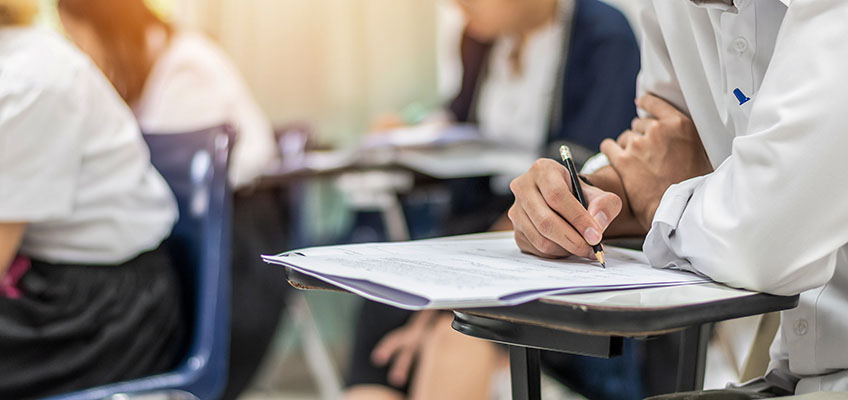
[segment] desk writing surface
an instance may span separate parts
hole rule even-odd
[[[678,307],[696,304],[733,299],[756,295],[758,292],[736,289],[714,283],[693,285],[675,287],[664,287],[635,290],[624,290],[553,296],[545,297],[540,301],[555,305],[582,305],[595,308],[620,309],[637,309],[648,310]]]
[[[798,296],[775,296],[732,288],[716,283],[694,285],[626,290],[617,290],[591,293],[550,296],[529,303],[508,307],[479,308],[461,311],[466,313],[498,319],[520,322],[576,332],[599,334],[617,334],[623,336],[633,336],[666,333],[693,325],[783,310],[797,306]],[[317,289],[343,291],[324,282],[286,267],[287,279],[296,287],[303,289]],[[513,232],[496,232],[455,237],[451,240],[510,237]]]
[[[672,332],[692,325],[772,312],[796,307],[799,296],[775,296],[724,287],[718,284],[692,285],[709,289],[696,292],[688,291],[689,286],[634,290],[613,291],[550,297],[516,306],[460,310],[461,312],[493,319],[523,323],[579,333],[627,336],[641,336]],[[310,290],[346,291],[286,267],[287,280],[296,288]],[[650,292],[645,297],[641,296],[641,292]]]

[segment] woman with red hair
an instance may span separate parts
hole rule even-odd
[[[281,200],[273,192],[252,187],[276,152],[271,124],[258,106],[235,66],[221,49],[201,34],[180,29],[164,21],[151,11],[142,0],[58,0],[59,15],[67,33],[98,65],[132,109],[143,132],[147,134],[187,132],[224,124],[234,127],[237,135],[230,161],[230,181],[235,191],[233,209],[232,292],[230,367],[225,398],[234,398],[247,384],[261,362],[278,324],[277,316],[281,313],[287,286],[279,272],[261,262],[259,255],[276,252],[286,239],[286,227]]]

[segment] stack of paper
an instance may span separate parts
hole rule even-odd
[[[428,148],[439,147],[459,143],[475,142],[485,140],[476,127],[471,124],[459,124],[439,122],[434,122],[398,128],[384,132],[372,133],[365,137],[361,145],[362,150],[385,148],[418,148],[423,147]]]
[[[513,305],[534,300],[548,295],[703,283],[709,281],[691,273],[651,268],[640,252],[606,247],[606,270],[596,262],[575,257],[559,260],[548,260],[521,253],[511,237],[502,235],[475,238],[461,237],[450,240],[432,240],[396,243],[377,243],[310,248],[273,256],[262,256],[266,262],[286,266],[367,298],[405,309],[462,308]]]

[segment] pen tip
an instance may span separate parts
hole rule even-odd
[[[601,262],[602,268],[604,268],[605,270],[606,267],[604,262]]]
[[[599,251],[595,253],[596,258],[603,267],[605,268],[605,255],[603,251]]]

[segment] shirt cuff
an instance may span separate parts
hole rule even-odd
[[[704,177],[697,177],[672,186],[664,193],[653,220],[651,229],[646,237],[643,250],[651,265],[656,268],[670,268],[696,272],[685,258],[678,256],[671,242],[683,214],[695,190],[700,184]]]
[[[587,160],[584,164],[581,170],[582,174],[588,175],[592,174],[605,167],[610,165],[610,162],[606,155],[602,153],[598,153]]]

